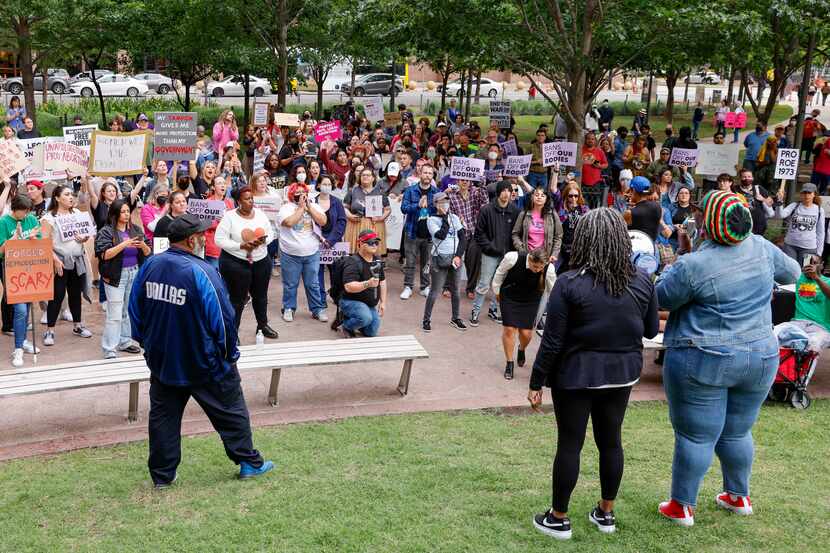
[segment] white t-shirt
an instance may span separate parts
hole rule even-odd
[[[248,260],[248,252],[240,247],[243,241],[242,232],[246,229],[255,230],[261,227],[266,233],[267,237],[263,245],[259,246],[251,252],[251,260],[255,262],[267,257],[267,246],[275,237],[272,226],[264,212],[254,207],[252,219],[243,218],[238,214],[236,209],[226,211],[216,230],[214,239],[216,244],[220,249],[233,256],[243,260]]]
[[[271,222],[272,227],[274,231],[275,236],[279,238],[279,228],[276,221],[276,216],[285,201],[282,193],[269,187],[266,194],[262,196],[254,196],[253,198],[255,206],[264,212]],[[265,209],[265,205],[259,207],[258,202],[268,202],[267,208],[276,210],[274,211],[273,216]]]
[[[319,251],[320,241],[318,237],[321,232],[309,213],[307,211],[293,227],[287,227],[282,224],[284,220],[293,215],[298,208],[296,204],[287,202],[280,209],[277,220],[280,226],[280,250],[292,256],[309,256]],[[309,203],[309,208],[320,214],[325,214],[318,204]]]

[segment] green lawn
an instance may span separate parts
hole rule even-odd
[[[550,468],[555,432],[553,416],[512,416],[475,412],[357,418],[325,424],[299,424],[257,430],[254,443],[278,464],[276,471],[258,481],[240,482],[235,479],[235,467],[225,458],[217,435],[184,439],[184,459],[176,486],[160,493],[151,489],[146,470],[146,442],[0,464],[0,550],[9,552],[96,551],[104,552],[165,551],[190,552],[270,551],[277,552],[391,552],[664,551],[673,553],[723,551],[818,552],[830,549],[830,478],[825,464],[830,454],[830,401],[817,401],[804,413],[780,406],[766,406],[756,430],[756,461],[753,482],[754,517],[742,518],[713,508],[713,496],[720,490],[717,466],[709,473],[702,489],[696,527],[684,530],[658,518],[656,506],[668,493],[673,439],[664,402],[638,403],[630,407],[624,431],[627,467],[617,508],[619,533],[609,536],[599,534],[585,519],[598,494],[597,455],[589,436],[583,456],[582,475],[571,504],[575,538],[569,543],[556,542],[532,529],[531,516],[550,505]]]

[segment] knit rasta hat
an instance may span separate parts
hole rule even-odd
[[[738,244],[750,235],[752,228],[752,219],[751,214],[742,197],[734,193],[721,191],[711,191],[703,198],[702,207],[704,215],[704,226],[708,238],[719,244],[730,246]]]

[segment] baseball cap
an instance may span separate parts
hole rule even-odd
[[[632,179],[630,183],[630,187],[635,191],[642,194],[647,192],[651,189],[651,184],[649,180],[645,177],[641,176],[637,176]]]
[[[386,171],[388,176],[394,177],[400,175],[400,165],[396,162],[390,162],[387,166]]]
[[[138,121],[143,121],[141,120],[148,121],[149,121],[149,119],[147,115],[143,113],[142,113],[138,115],[137,120]]]
[[[816,193],[817,191],[817,187],[814,183],[810,183],[808,182],[803,185],[801,189],[801,192],[809,192]]]
[[[363,229],[359,234],[358,238],[358,242],[363,243],[367,242],[371,240],[375,240],[379,238],[377,233],[370,229]]]
[[[448,125],[442,121],[437,124],[437,127],[445,127]]]
[[[644,115],[647,114],[647,110],[645,108],[641,108],[639,111],[639,113]]]
[[[173,219],[168,228],[168,238],[170,243],[181,242],[194,234],[204,232],[212,227],[212,222],[200,219],[191,213],[186,213]]]
[[[671,149],[667,147],[662,147],[660,153],[671,153]]]
[[[619,178],[620,181],[626,180],[627,181],[631,181],[633,178],[633,172],[629,169],[624,169],[620,171]]]
[[[433,202],[437,204],[443,200],[448,199],[448,195],[447,194],[443,192],[439,192],[433,196]]]
[[[32,185],[42,189],[45,185],[43,181],[37,180],[31,180],[26,183],[26,185]]]

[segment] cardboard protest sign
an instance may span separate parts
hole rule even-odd
[[[511,138],[501,144],[502,149],[505,157],[516,156],[518,155],[518,151],[517,146],[515,139]]]
[[[280,126],[295,127],[299,127],[299,118],[297,114],[291,113],[274,113],[274,121],[275,125]]]
[[[669,163],[670,166],[677,166],[684,165],[687,167],[694,167],[697,163],[698,149],[688,149],[673,147]]]
[[[153,254],[159,254],[169,249],[170,244],[169,243],[169,239],[165,237],[166,238],[153,237]]]
[[[198,115],[193,112],[156,112],[155,117],[155,125],[153,149],[153,157],[158,160],[174,160],[179,161],[196,159]]]
[[[405,220],[401,207],[402,203],[400,198],[391,198],[390,196],[389,200],[391,211],[390,216],[385,220],[386,234],[386,245],[389,250],[399,250],[401,246],[401,238],[404,226]]]
[[[143,173],[146,158],[149,151],[151,134],[141,131],[125,133],[95,130],[92,136],[89,164],[89,174],[103,176],[137,175]]]
[[[327,140],[339,140],[342,136],[341,122],[338,120],[328,122],[323,122],[319,123],[314,126],[315,140],[316,142],[320,143]]]
[[[223,200],[192,199],[188,201],[187,212],[192,214],[202,220],[211,221],[222,219],[227,207]]]
[[[80,147],[73,144],[62,142],[53,142],[49,141],[44,146],[44,170],[56,172],[62,171],[71,173],[73,175],[85,175],[88,167],[88,154]]]
[[[81,238],[94,237],[96,234],[96,227],[90,216],[89,212],[78,212],[56,217],[56,221],[61,240],[65,242],[73,240],[75,238]]]
[[[384,115],[385,115],[382,98],[378,97],[370,97],[362,99],[365,115],[368,121],[373,122],[384,120]]]
[[[512,156],[507,158],[504,171],[503,173],[505,177],[511,176],[515,177],[528,175],[532,159],[532,155],[519,156]]]
[[[365,196],[365,217],[381,217],[383,214],[383,196],[378,195]]]
[[[390,112],[384,113],[383,119],[385,128],[394,128],[402,123],[402,115],[400,111]]]
[[[320,265],[331,265],[338,259],[348,256],[350,253],[350,242],[338,242],[328,249],[320,248]]]
[[[266,102],[256,102],[255,100],[253,107],[253,117],[252,124],[256,127],[263,127],[269,125],[270,103]]]
[[[63,127],[64,142],[75,145],[83,149],[88,156],[90,150],[92,133],[98,128],[97,125],[81,125],[77,126]]]
[[[460,157],[456,156],[451,158],[450,177],[454,179],[458,179],[474,181],[480,181],[484,179],[484,172],[485,160],[473,158]]]
[[[496,125],[500,128],[510,128],[511,101],[507,100],[500,101],[494,100],[490,100],[490,111],[489,115],[490,119],[490,126]]]
[[[276,196],[253,196],[254,206],[264,212],[269,221],[276,222],[278,213],[282,203],[280,198]]]
[[[54,137],[41,137],[41,138],[18,140],[18,143],[23,151],[25,158],[30,161],[30,165],[21,173],[25,181],[38,180],[46,181],[64,179],[66,178],[66,173],[64,169],[56,170],[49,170],[45,169],[45,148],[47,143],[63,143],[62,138]]]
[[[53,300],[54,290],[53,248],[51,239],[10,239],[5,244],[5,257],[4,286],[6,291],[8,304],[27,303]]]
[[[23,152],[14,140],[0,140],[0,180],[4,180],[14,175],[28,167],[30,163],[26,158]]]
[[[736,166],[738,162],[739,150],[739,144],[714,144],[700,143],[698,146],[698,153],[696,170],[699,175],[711,175],[716,176],[722,173],[725,173],[733,176],[736,175]]]
[[[542,163],[544,167],[552,166],[557,163],[563,166],[576,166],[576,155],[578,144],[574,142],[547,142],[542,145]]]
[[[792,179],[796,179],[798,172],[799,154],[799,150],[794,148],[779,148],[776,162],[774,179],[783,179],[787,180]]]

